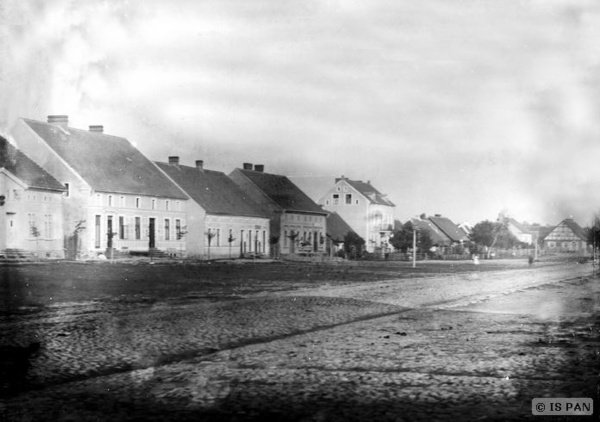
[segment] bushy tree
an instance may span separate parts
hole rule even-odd
[[[365,240],[353,231],[350,231],[345,235],[344,240],[344,251],[347,257],[351,259],[359,259],[362,257],[365,247]]]
[[[470,235],[470,239],[479,247],[486,247],[488,259],[491,253],[491,252],[494,247],[505,249],[511,248],[522,243],[508,230],[507,219],[502,218],[495,222],[487,220],[477,223],[473,228]]]
[[[404,224],[400,230],[396,230],[390,242],[394,248],[404,253],[413,248],[413,234],[415,227],[411,220]],[[416,245],[418,250],[422,252],[429,252],[433,244],[430,234],[428,230],[421,230],[417,228],[417,232]]]

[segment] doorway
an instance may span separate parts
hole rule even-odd
[[[149,218],[149,248],[154,250],[155,246],[155,218]]]

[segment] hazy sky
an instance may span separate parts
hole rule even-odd
[[[494,219],[503,210],[518,220],[554,224],[571,215],[584,226],[600,208],[600,4],[597,0],[566,1],[552,0],[378,0],[360,1],[214,0],[64,1],[0,0],[0,131],[6,134],[18,116],[44,120],[48,114],[68,114],[73,128],[103,123],[106,133],[127,137],[151,160],[166,160],[168,155],[179,155],[184,165],[203,158],[206,168],[228,173],[245,162],[265,165],[267,172],[287,175],[316,200],[341,175],[370,182],[397,204],[396,217],[403,221],[419,213],[442,214],[458,222]]]

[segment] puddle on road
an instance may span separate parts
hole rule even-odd
[[[569,317],[589,316],[600,311],[600,279],[596,278],[586,279],[545,285],[534,288],[494,297],[487,300],[466,306],[458,309],[478,312],[533,315],[542,319],[554,320]]]

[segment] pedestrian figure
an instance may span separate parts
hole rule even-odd
[[[479,265],[479,259],[478,255],[474,254],[473,257],[473,261],[474,265]]]
[[[529,255],[528,260],[530,267],[534,262],[534,257],[531,255]]]

